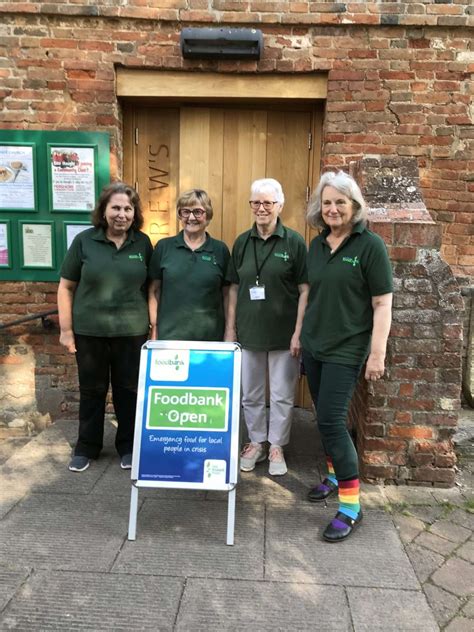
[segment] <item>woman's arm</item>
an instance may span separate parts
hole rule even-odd
[[[76,353],[75,339],[73,329],[73,321],[72,312],[74,296],[77,286],[77,282],[66,279],[61,276],[59,284],[57,296],[60,330],[60,344],[66,347],[67,351],[71,353]]]
[[[290,342],[290,353],[293,357],[297,357],[301,351],[300,337],[304,315],[307,303],[309,290],[309,283],[303,283],[298,285],[299,296],[295,329]]]
[[[387,343],[391,325],[392,292],[386,294],[372,297],[373,317],[373,323],[370,353],[367,361],[365,375],[365,380],[375,381],[384,375],[385,367],[385,359]]]
[[[238,288],[238,284],[232,283],[229,287],[228,291],[226,315],[226,324],[224,337],[224,341],[229,342],[233,342],[237,341],[236,324],[236,311]],[[224,302],[225,300],[225,294],[224,296]]]
[[[148,293],[148,307],[150,327],[150,331],[149,340],[156,340],[158,336],[157,324],[161,287],[161,281],[156,279],[149,282]]]

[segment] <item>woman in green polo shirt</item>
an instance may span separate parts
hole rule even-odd
[[[151,327],[151,339],[202,341],[223,341],[225,325],[225,314],[224,303],[227,299],[228,287],[225,277],[230,253],[225,243],[210,236],[206,230],[213,216],[212,203],[207,193],[200,189],[191,189],[180,196],[176,204],[178,218],[181,222],[182,228],[178,235],[160,240],[156,246],[150,263],[149,276],[152,279],[149,292],[149,311]]]
[[[299,372],[300,334],[308,290],[306,262],[306,245],[302,236],[281,224],[280,215],[285,201],[281,183],[268,177],[252,183],[249,203],[255,218],[253,227],[238,237],[233,247],[228,277],[231,283],[227,323],[226,341],[238,340],[242,347],[242,405],[250,442],[244,446],[240,460],[240,469],[245,472],[253,471],[257,463],[267,459],[267,442],[271,445],[268,452],[269,474],[273,476],[284,475],[287,471],[283,448],[289,441],[296,384]],[[270,409],[268,425],[266,417],[266,380],[267,370],[269,378]]]
[[[337,490],[339,498],[339,511],[323,533],[324,540],[338,542],[347,538],[362,519],[359,498],[359,479],[357,454],[347,427],[347,415],[350,402],[362,365],[366,362],[365,379],[371,381],[379,380],[384,374],[386,347],[391,323],[392,285],[392,271],[385,244],[381,238],[366,228],[366,206],[360,189],[352,177],[343,172],[330,172],[323,175],[309,205],[307,217],[310,226],[323,230],[310,244],[308,255],[308,268],[310,291],[302,331],[303,360],[309,386],[316,409],[318,426],[327,458],[328,476],[308,493],[308,499],[314,502],[323,501]]]
[[[76,236],[64,259],[58,291],[58,304],[60,328],[60,342],[71,353],[75,354],[78,367],[80,396],[79,411],[79,435],[69,467],[70,471],[81,472],[88,468],[91,460],[97,458],[102,448],[106,396],[111,381],[114,407],[118,424],[115,443],[123,469],[131,469],[140,349],[148,337],[149,325],[147,303],[147,267],[153,250],[149,237],[140,231],[143,224],[143,216],[138,195],[133,188],[119,181],[106,187],[102,192],[92,216],[93,228],[87,229]]]

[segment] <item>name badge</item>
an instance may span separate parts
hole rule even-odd
[[[249,287],[250,298],[252,301],[257,300],[265,300],[265,287],[264,285],[260,285],[258,286],[253,286]]]

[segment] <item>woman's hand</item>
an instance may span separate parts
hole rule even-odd
[[[149,335],[148,339],[151,340],[157,340],[158,336],[157,327],[156,323],[155,325],[151,325],[149,329]]]
[[[383,377],[385,369],[385,354],[377,353],[370,353],[367,361],[365,373],[365,379],[369,381],[375,381]]]
[[[61,329],[59,341],[61,345],[65,347],[69,353],[76,353],[76,350],[74,333],[72,330],[62,331]]]
[[[290,344],[290,353],[292,357],[297,357],[299,356],[301,352],[301,348],[300,339],[298,334],[294,333],[291,339]]]

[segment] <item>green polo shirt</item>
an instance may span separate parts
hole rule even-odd
[[[238,237],[234,245],[227,278],[231,283],[238,284],[236,323],[238,341],[244,348],[254,351],[266,351],[288,349],[295,327],[299,294],[298,285],[308,282],[306,263],[306,245],[302,236],[298,233],[286,227],[278,220],[275,232],[265,240],[260,237],[255,226]],[[257,268],[263,265],[259,277],[259,285],[265,287],[265,300],[251,300],[249,288],[256,285]]]
[[[385,244],[379,236],[365,228],[363,224],[359,223],[353,227],[353,231],[333,255],[326,239],[330,229],[325,230],[311,242],[308,254],[308,266],[310,289],[307,308],[305,313],[301,338],[302,345],[316,360],[339,364],[358,365],[364,362],[368,354],[373,323],[372,297],[393,292],[392,271]]]
[[[108,240],[102,228],[91,228],[82,232],[75,237],[66,255],[61,268],[60,276],[64,278],[78,283],[74,296],[73,307],[73,329],[76,334],[104,337],[143,335],[148,332],[149,321],[148,316],[146,284],[147,280],[147,268],[152,252],[152,246],[148,236],[141,232],[130,229],[125,243],[118,250],[114,243]]]
[[[178,235],[160,240],[154,250],[150,264],[149,278],[161,280],[161,286],[157,326],[159,340],[222,341],[225,327],[225,320],[223,300],[223,286],[226,285],[225,277],[230,254],[226,244],[207,235],[205,244],[193,251],[186,245],[182,230]]]

